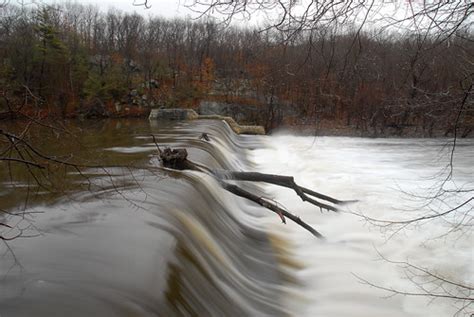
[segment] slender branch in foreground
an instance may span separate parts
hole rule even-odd
[[[44,166],[31,161],[21,159],[6,157],[0,157],[0,161],[7,161],[16,162],[29,165],[36,167],[40,169],[45,169],[45,167]]]
[[[413,264],[407,261],[395,261],[387,258],[376,249],[377,253],[383,261],[397,266],[405,272],[406,278],[417,288],[414,290],[404,290],[386,285],[382,285],[372,282],[353,273],[351,274],[358,279],[360,283],[385,291],[389,293],[388,297],[399,295],[406,296],[425,297],[433,300],[441,298],[453,300],[457,303],[458,311],[453,315],[456,316],[462,313],[471,314],[467,311],[468,307],[474,304],[474,298],[472,294],[474,286],[466,282],[462,282],[454,280],[431,269]]]
[[[369,286],[386,291],[393,293],[394,295],[415,296],[429,297],[438,298],[444,298],[460,300],[474,302],[474,297],[466,296],[459,296],[443,293],[435,293],[425,292],[421,293],[402,291],[394,288],[377,285],[353,273],[351,274],[356,277],[362,283]]]

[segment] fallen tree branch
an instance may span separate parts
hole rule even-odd
[[[295,183],[294,178],[290,176],[286,176],[253,172],[221,171],[214,171],[193,162],[187,159],[188,154],[186,149],[181,148],[177,149],[166,148],[161,150],[155,140],[159,153],[160,159],[164,167],[179,170],[192,170],[202,172],[210,175],[214,177],[224,189],[236,195],[252,201],[263,207],[268,209],[278,214],[284,224],[286,222],[285,217],[291,220],[310,232],[315,236],[319,238],[323,238],[322,234],[320,233],[311,226],[303,221],[297,216],[291,213],[265,198],[254,194],[234,184],[227,183],[227,180],[262,182],[293,189],[302,200],[310,203],[322,209],[337,211],[337,207],[327,204],[330,203],[338,205],[349,202],[347,201],[342,201],[300,186]],[[327,201],[329,203],[323,203],[314,198]]]
[[[296,184],[292,176],[287,176],[271,174],[266,174],[255,172],[246,172],[226,171],[221,172],[216,172],[215,175],[224,179],[244,181],[263,182],[293,189],[301,199],[321,208],[337,212],[337,208],[320,202],[308,196],[309,195],[328,201],[334,204],[342,204],[345,202],[300,186]]]
[[[223,188],[228,191],[236,195],[250,200],[278,214],[281,218],[283,223],[286,223],[285,218],[286,217],[310,232],[315,236],[319,238],[323,238],[322,234],[296,216],[281,208],[275,204],[268,201],[262,197],[258,196],[247,191],[236,185],[221,181],[220,183]]]

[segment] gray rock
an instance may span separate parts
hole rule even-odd
[[[194,110],[190,109],[186,109],[173,108],[169,109],[154,109],[150,112],[149,119],[157,119],[178,120],[193,120],[198,118],[198,115]]]

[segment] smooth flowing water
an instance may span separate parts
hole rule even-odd
[[[265,212],[223,191],[211,177],[194,172],[181,173],[152,169],[160,164],[156,158],[156,148],[150,135],[154,135],[161,146],[186,147],[192,160],[215,169],[251,169],[250,162],[244,157],[247,149],[259,145],[250,137],[233,135],[224,123],[216,121],[202,121],[190,123],[176,123],[137,121],[109,121],[86,126],[78,134],[75,123],[69,126],[79,140],[60,141],[52,131],[42,131],[35,143],[45,152],[52,153],[61,149],[65,152],[74,151],[77,145],[86,146],[88,162],[94,163],[95,156],[108,165],[129,164],[135,168],[90,169],[83,171],[89,179],[79,178],[75,169],[70,169],[65,178],[75,183],[92,183],[91,190],[64,182],[69,192],[53,195],[29,182],[29,201],[36,206],[25,211],[44,213],[27,215],[27,219],[23,220],[23,214],[7,217],[8,222],[26,228],[32,223],[41,235],[29,238],[18,238],[8,243],[15,256],[2,244],[0,299],[0,316],[161,316],[180,315],[221,316],[282,315],[285,309],[279,300],[283,281],[269,240],[258,220]],[[23,205],[26,196],[22,184],[10,182],[5,174],[1,198],[2,206]],[[201,132],[207,132],[212,141],[208,143],[199,139]],[[13,229],[3,235],[16,235]],[[29,229],[28,234],[34,234],[36,230]]]
[[[15,171],[18,181],[13,183],[1,164],[0,208],[20,211],[26,203],[28,215],[6,216],[4,220],[28,229],[33,237],[14,240],[0,246],[3,256],[0,261],[0,316],[260,316],[445,316],[457,312],[449,300],[437,300],[427,307],[428,299],[421,297],[385,297],[387,293],[359,282],[361,278],[378,285],[411,291],[416,286],[404,277],[405,271],[381,258],[400,261],[410,261],[466,283],[472,282],[472,233],[468,230],[455,238],[430,239],[446,231],[445,223],[433,220],[421,228],[410,228],[391,237],[391,232],[368,224],[351,212],[384,219],[405,217],[410,204],[400,190],[417,191],[433,182],[430,177],[444,165],[446,159],[438,153],[446,140],[416,140],[278,136],[235,136],[225,123],[216,121],[176,122],[150,122],[138,120],[122,120],[70,125],[77,140],[65,143],[50,131],[39,133],[40,146],[49,152],[73,153],[88,162],[106,162],[109,169],[83,169],[83,176],[71,168],[58,175],[64,191],[53,193],[39,188],[20,171]],[[297,182],[338,198],[360,200],[336,214],[322,213],[316,207],[301,202],[293,192],[272,186],[245,184],[247,189],[274,198],[322,232],[327,239],[319,240],[293,224],[283,225],[274,214],[223,190],[212,177],[194,171],[176,172],[156,168],[159,164],[151,133],[161,146],[186,147],[192,160],[215,169],[243,170],[294,175]],[[457,148],[455,179],[460,183],[473,182],[474,142],[464,141]],[[202,132],[209,133],[210,142],[198,139]]]

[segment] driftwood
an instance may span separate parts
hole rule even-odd
[[[279,215],[283,223],[286,223],[286,217],[310,232],[315,236],[319,238],[324,237],[319,232],[298,217],[277,205],[277,203],[263,197],[254,194],[234,184],[229,183],[228,180],[258,182],[263,182],[293,189],[300,198],[318,207],[322,210],[324,209],[337,212],[338,208],[334,205],[339,205],[349,202],[339,200],[296,184],[293,177],[287,176],[249,172],[225,171],[217,171],[208,169],[208,168],[193,162],[187,159],[188,155],[187,150],[182,148],[176,149],[166,148],[162,151],[156,143],[159,153],[160,159],[164,167],[179,170],[194,170],[209,174],[215,178],[224,189],[236,195],[252,201],[274,212]]]

